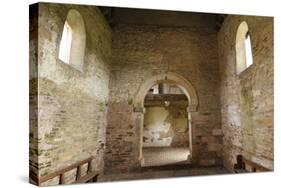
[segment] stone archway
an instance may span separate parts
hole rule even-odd
[[[192,158],[193,156],[193,147],[194,135],[192,127],[192,122],[191,120],[192,116],[192,112],[197,112],[199,103],[198,98],[196,91],[191,83],[186,79],[182,76],[176,73],[172,72],[167,72],[167,73],[156,75],[148,79],[141,85],[136,94],[136,96],[134,100],[134,119],[136,131],[136,136],[138,136],[136,145],[138,148],[137,157],[140,167],[143,161],[142,149],[142,145],[143,141],[142,140],[143,128],[144,112],[145,114],[144,101],[145,97],[148,91],[153,85],[164,81],[165,82],[172,83],[178,86],[184,92],[188,99],[188,106],[186,110],[187,115],[188,115],[189,128],[190,136],[189,134],[190,142],[190,153]]]

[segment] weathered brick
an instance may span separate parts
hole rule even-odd
[[[236,162],[236,155],[242,155],[249,160],[256,158],[259,160],[259,164],[273,170],[273,82],[273,18],[267,17],[241,16],[228,16],[225,21],[218,35],[218,40],[221,81],[222,127],[224,134],[224,163],[227,169],[231,170]],[[235,41],[237,29],[242,20],[247,22],[251,37],[251,42],[253,53],[253,64],[238,76],[236,73],[236,62]]]
[[[216,136],[220,136],[224,134],[223,133],[222,129],[213,129],[212,131],[212,135]]]
[[[32,35],[31,46],[31,65],[35,64],[37,69],[32,75],[31,90],[30,94],[31,102],[31,136],[30,141],[33,148],[40,148],[35,152],[30,152],[30,157],[34,166],[39,166],[39,173],[35,168],[33,169],[39,176],[46,175],[92,156],[96,156],[98,165],[103,165],[103,152],[104,148],[99,143],[105,143],[106,114],[109,89],[109,69],[111,49],[111,29],[98,8],[94,6],[90,7],[75,5],[39,3],[39,17],[35,17],[36,21],[31,23],[31,28],[38,27],[38,35]],[[70,8],[75,8],[82,16],[87,27],[87,34],[92,35],[86,37],[86,48],[84,62],[84,68],[82,72],[78,71],[73,67],[60,61],[57,56],[59,48],[62,29],[68,12]],[[56,179],[45,183],[44,185],[53,185],[58,183]],[[69,175],[69,182],[72,182],[74,175]],[[81,172],[85,174],[85,166]]]

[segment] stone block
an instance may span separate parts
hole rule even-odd
[[[204,160],[200,160],[199,163],[201,166],[210,166],[215,165],[216,161],[215,159],[206,160],[208,159]]]
[[[273,118],[265,118],[263,119],[258,119],[255,121],[256,125],[261,126],[273,126]]]
[[[207,143],[208,141],[208,137],[203,136],[202,138],[201,136],[201,142],[203,143]]]
[[[212,134],[212,135],[217,136],[222,136],[223,134],[223,133],[222,129],[213,129]]]
[[[220,151],[222,148],[222,144],[213,143],[209,143],[211,144],[208,144],[208,151]]]

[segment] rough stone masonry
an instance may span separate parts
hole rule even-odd
[[[274,168],[273,143],[273,37],[273,18],[267,17],[226,15],[218,30],[218,15],[197,13],[116,8],[112,14],[108,14],[101,7],[45,3],[40,3],[31,9],[30,20],[30,170],[39,177],[50,174],[89,157],[94,157],[92,163],[93,169],[102,174],[138,172],[141,167],[141,146],[143,123],[141,119],[145,114],[145,108],[136,103],[136,96],[146,81],[156,76],[170,73],[191,84],[198,99],[198,108],[191,111],[186,111],[189,124],[192,129],[192,143],[184,139],[177,142],[192,144],[192,161],[194,167],[219,166],[226,168],[229,172],[233,172],[237,156],[241,155],[251,161],[271,170]],[[82,70],[78,70],[60,60],[58,56],[63,27],[68,13],[71,9],[77,10],[81,15],[85,24],[86,38],[85,54]],[[235,45],[237,28],[242,21],[247,21],[251,38],[254,64],[240,74],[236,75],[236,59]],[[65,183],[75,182],[76,171],[72,170],[65,173]],[[59,183],[59,177],[55,177],[43,185],[55,185]],[[84,175],[87,170],[87,164],[81,169]]]

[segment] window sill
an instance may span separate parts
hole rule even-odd
[[[63,67],[61,68],[66,68],[79,74],[83,73],[84,72],[82,67],[81,69],[79,66],[79,68],[72,64],[66,63],[58,58],[57,59],[57,63],[60,64],[58,65]]]
[[[252,72],[253,66],[255,64],[251,64],[251,65],[237,75],[238,78],[241,79],[242,79]]]

